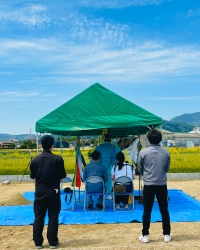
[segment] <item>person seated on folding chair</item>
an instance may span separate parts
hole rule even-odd
[[[105,184],[106,180],[107,182],[108,177],[106,169],[99,161],[100,161],[100,153],[97,151],[93,151],[91,155],[91,163],[87,164],[84,169],[83,174],[83,180],[85,181],[88,177],[92,176],[96,176],[101,177]],[[87,186],[85,187],[88,192],[102,192],[103,188],[103,184],[101,183],[87,183]],[[101,194],[97,200],[96,207],[102,209],[103,207],[102,203],[103,201],[103,195],[102,196]],[[88,206],[89,209],[93,208],[93,202],[91,194],[89,197]]]
[[[113,167],[111,173],[111,178],[114,182],[118,177],[122,176],[126,176],[130,178],[131,180],[134,179],[135,179],[135,171],[132,165],[131,165],[127,162],[125,162],[125,157],[123,153],[121,152],[119,152],[116,156],[116,163]],[[119,195],[115,194],[115,200],[116,208],[120,208],[120,203],[122,203],[124,204],[124,208],[128,208],[128,203],[129,195]],[[127,192],[131,192],[133,187],[133,183],[131,181],[130,185],[127,185],[126,190]]]

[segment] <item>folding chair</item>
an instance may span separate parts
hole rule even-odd
[[[87,210],[87,206],[88,196],[96,196],[103,195],[103,200],[102,204],[103,206],[102,210],[97,210],[103,212],[105,209],[105,190],[104,183],[103,179],[97,176],[92,176],[88,177],[85,181],[85,185],[84,200],[84,208],[85,212],[89,212],[90,211],[91,213],[91,210]],[[87,191],[87,186],[89,183],[93,184],[102,183],[102,191],[95,191],[91,192]],[[93,210],[94,212],[94,209]]]
[[[69,211],[73,211],[75,207],[76,200],[75,191],[73,185],[72,186],[72,192],[65,192],[64,189],[63,184],[65,183],[69,183],[73,184],[73,180],[71,178],[67,177],[63,178],[60,184],[60,195],[65,195],[65,197],[66,199],[67,195],[69,198],[67,199],[71,199],[71,204],[72,202],[71,209],[69,209]],[[65,199],[66,205],[67,204],[68,206],[67,202],[68,202],[70,201]]]
[[[114,181],[113,186],[113,207],[114,211],[119,212],[119,211],[122,212],[120,211],[128,212],[132,212],[134,209],[134,188],[133,184],[132,179],[127,176],[121,176],[119,177]],[[132,204],[128,204],[128,208],[118,208],[116,209],[115,199],[115,195],[129,195],[129,200],[131,195],[132,199]],[[132,190],[129,192],[119,193],[115,192],[114,187],[114,185],[117,183],[121,183],[126,185],[128,183],[132,183]]]

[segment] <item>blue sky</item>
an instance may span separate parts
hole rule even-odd
[[[0,0],[0,127],[0,133],[17,134],[35,132],[35,122],[91,85],[96,82],[147,110],[167,120],[179,115],[186,113],[200,112],[200,2],[196,0],[71,0],[43,0],[39,1],[13,0],[6,1]]]

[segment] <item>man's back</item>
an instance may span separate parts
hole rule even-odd
[[[36,183],[36,187],[43,186],[52,186],[56,188],[59,188],[60,184],[60,179],[65,178],[66,174],[64,168],[64,163],[63,159],[59,156],[55,155],[50,152],[50,150],[44,150],[43,153],[37,156],[32,160],[30,168],[31,169],[31,173],[30,177],[34,179]]]
[[[64,167],[64,163],[63,159],[59,156],[53,155],[52,152],[54,143],[54,139],[51,135],[46,135],[41,138],[41,142],[43,150],[42,154],[35,157],[32,161],[30,165],[30,177],[35,180],[35,188],[34,211],[35,217],[33,225],[33,238],[35,245],[38,249],[42,248],[43,239],[44,219],[47,212],[48,217],[47,238],[51,249],[57,248],[59,243],[58,236],[58,217],[61,209],[60,188],[60,180],[66,177],[66,173]]]
[[[83,175],[84,180],[86,180],[88,177],[93,176],[97,176],[103,179],[104,183],[106,182],[108,178],[107,174],[106,169],[103,165],[98,162],[93,162],[87,165],[86,166],[84,170]]]
[[[166,175],[166,174],[169,170],[170,164],[170,155],[168,151],[158,145],[154,144],[152,144],[145,149],[141,151],[140,152],[138,162],[138,168],[140,173],[142,174],[144,182],[144,185],[165,185],[167,180]]]
[[[139,241],[145,243],[149,243],[149,237],[148,239],[151,218],[151,214],[155,196],[156,196],[162,218],[162,224],[164,239],[165,242],[169,242],[171,239],[170,233],[171,229],[170,224],[170,219],[168,210],[167,191],[167,177],[166,173],[168,172],[170,165],[170,155],[168,151],[158,145],[162,140],[162,135],[160,131],[156,129],[152,128],[147,135],[148,141],[150,142],[150,146],[143,150],[139,154],[138,165],[138,169],[140,173],[143,177],[144,184],[143,193],[143,202],[144,210],[142,218],[143,224],[142,235],[139,236]]]

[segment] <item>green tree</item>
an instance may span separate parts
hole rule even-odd
[[[15,149],[15,144],[13,143],[11,144],[10,144],[9,148],[14,149]]]
[[[28,140],[24,140],[22,144],[21,143],[21,148],[24,149],[32,149],[36,148],[36,143],[33,141]]]

